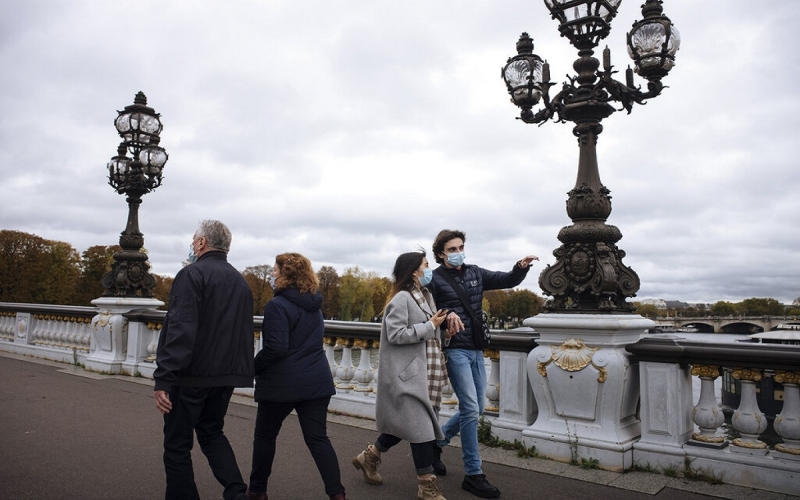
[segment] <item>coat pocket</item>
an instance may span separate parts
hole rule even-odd
[[[426,375],[427,368],[426,363],[415,356],[408,364],[398,375],[398,377],[401,381],[405,382],[414,377],[421,374]]]

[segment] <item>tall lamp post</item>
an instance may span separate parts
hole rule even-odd
[[[624,347],[637,341],[654,322],[632,313],[635,307],[626,301],[639,290],[640,282],[636,273],[622,262],[625,252],[616,246],[622,235],[618,228],[605,223],[611,212],[611,193],[600,181],[596,149],[597,136],[602,132],[601,121],[615,112],[614,102],[630,113],[634,106],[659,95],[664,87],[661,80],[672,70],[681,38],[662,11],[662,0],[647,0],[642,7],[643,20],[635,22],[627,37],[627,47],[636,69],[627,69],[625,83],[615,80],[608,47],[603,51],[602,64],[593,56],[596,45],[607,36],[621,0],[544,0],[562,35],[578,50],[578,58],[572,65],[578,75],[570,76],[557,93],[551,93],[550,66],[533,52],[533,40],[524,32],[517,43],[517,55],[510,58],[501,73],[513,103],[521,108],[519,119],[526,123],[572,122],[580,150],[576,184],[568,194],[566,208],[573,225],[562,228],[558,236],[562,245],[553,252],[557,262],[544,268],[538,281],[543,292],[550,297],[546,305],[549,313],[529,318],[523,323],[539,332],[538,346],[527,355],[525,369],[537,404],[522,434],[528,445],[534,445],[540,454],[564,461],[596,459],[600,467],[621,472],[632,467],[633,445],[641,434],[641,421],[638,412],[640,369]],[[656,375],[678,383],[689,375],[681,367],[673,373]],[[634,84],[634,72],[647,81],[647,91]],[[649,422],[660,429],[669,427],[668,422]],[[492,427],[504,426],[502,414]],[[642,377],[650,376],[643,366]]]
[[[580,153],[576,185],[568,194],[567,212],[574,224],[561,229],[558,238],[563,244],[553,252],[557,263],[545,268],[538,279],[544,293],[552,297],[545,306],[552,312],[630,312],[635,308],[625,300],[635,295],[641,285],[637,274],[621,262],[626,253],[615,245],[622,237],[620,229],[605,223],[611,212],[611,193],[600,181],[596,151],[597,136],[602,132],[601,121],[616,110],[610,103],[615,102],[630,113],[634,104],[658,96],[664,87],[661,81],[673,67],[680,40],[679,33],[662,11],[662,0],[647,0],[642,7],[643,20],[635,22],[627,37],[627,48],[636,68],[626,70],[626,84],[615,80],[608,47],[603,52],[603,64],[593,57],[594,49],[610,32],[610,24],[622,0],[545,0],[545,4],[559,24],[559,31],[578,51],[579,58],[572,65],[578,76],[569,76],[559,92],[551,96],[550,66],[533,52],[533,40],[524,32],[517,43],[518,54],[508,60],[501,73],[513,103],[521,108],[520,119],[526,123],[542,124],[550,120],[575,123],[573,133],[578,139]],[[647,80],[647,91],[643,91],[634,84],[634,72]],[[544,106],[536,112],[533,108],[541,102]]]
[[[169,156],[159,144],[162,127],[159,114],[147,105],[146,95],[138,91],[133,104],[118,112],[114,124],[122,140],[115,155],[108,164],[108,183],[120,194],[125,194],[129,209],[126,227],[119,239],[121,250],[115,253],[110,271],[101,279],[105,290],[103,296],[92,301],[98,308],[98,313],[92,320],[92,336],[91,351],[84,361],[87,369],[110,373],[126,373],[131,375],[152,369],[152,363],[144,362],[156,340],[151,330],[143,328],[128,332],[128,320],[124,314],[137,309],[155,309],[165,304],[151,295],[156,281],[150,273],[146,255],[142,250],[145,241],[138,225],[138,211],[142,196],[161,185],[163,168]]]
[[[167,152],[159,145],[162,126],[160,115],[147,105],[146,96],[140,91],[135,95],[134,103],[118,113],[114,123],[117,130],[122,139],[117,152],[108,164],[108,183],[120,194],[125,194],[129,209],[126,228],[121,234],[119,243],[122,250],[115,253],[111,271],[101,279],[105,290],[104,296],[151,298],[156,279],[150,274],[146,254],[142,251],[144,240],[138,224],[138,210],[143,195],[154,190],[161,185],[163,168],[168,158]]]

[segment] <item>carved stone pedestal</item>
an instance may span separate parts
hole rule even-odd
[[[537,420],[522,433],[528,446],[535,445],[539,454],[561,461],[578,463],[596,460],[598,466],[604,469],[621,472],[631,467],[633,443],[641,433],[637,410],[639,394],[639,367],[631,364],[625,346],[637,342],[643,333],[654,324],[651,320],[631,314],[543,314],[526,320],[524,324],[540,333],[539,346],[528,355],[527,368],[538,411]]]
[[[126,361],[128,345],[128,321],[122,314],[137,309],[155,309],[165,304],[161,300],[149,298],[102,297],[92,301],[92,304],[98,307],[98,314],[92,318],[91,331],[92,337],[90,354],[85,361],[85,365],[88,370],[113,374],[123,373],[122,365]]]

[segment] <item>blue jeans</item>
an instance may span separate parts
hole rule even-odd
[[[471,475],[482,474],[481,461],[478,450],[478,419],[484,410],[485,404],[486,376],[482,350],[455,349],[447,349],[446,354],[447,360],[446,364],[450,383],[458,399],[459,409],[442,428],[445,439],[436,443],[441,447],[445,447],[456,434],[461,434],[462,453],[465,475]]]

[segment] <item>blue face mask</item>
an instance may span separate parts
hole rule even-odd
[[[423,287],[430,283],[432,279],[432,271],[430,268],[427,268],[423,269],[423,276],[418,278],[421,287]]]
[[[269,281],[270,286],[275,290],[276,286],[276,277],[274,276],[270,276]]]
[[[197,256],[194,251],[193,247],[194,246],[190,244],[190,251],[188,255],[188,260],[190,264],[196,262],[197,260]]]
[[[447,255],[447,263],[454,267],[459,267],[464,263],[465,257],[465,252],[461,251],[463,252],[458,252]]]

